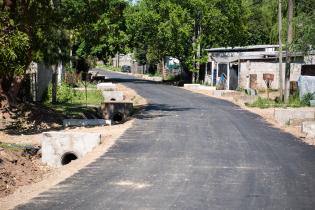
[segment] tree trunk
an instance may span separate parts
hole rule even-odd
[[[0,100],[1,104],[8,104],[8,106],[16,106],[19,101],[21,101],[21,99],[20,97],[24,95],[22,94],[21,93],[21,87],[23,79],[22,77],[14,77],[16,78],[8,77],[4,77],[0,79],[0,93],[1,97]]]
[[[287,35],[286,54],[286,59],[285,78],[285,82],[284,99],[287,104],[289,100],[290,88],[290,73],[291,55],[291,46],[293,39],[293,28],[292,24],[294,9],[294,0],[288,0],[288,30]]]
[[[193,81],[193,72],[189,71],[189,69],[186,65],[182,64],[183,71],[182,72],[183,76],[183,80],[188,83],[192,83]],[[181,63],[183,63],[182,60]]]
[[[282,56],[283,58],[282,51],[282,0],[279,0],[278,3],[278,20],[279,42],[279,87],[280,97],[280,101],[283,101],[283,80],[282,63]]]
[[[56,104],[57,102],[57,74],[58,76],[57,71],[57,66],[56,64],[53,70],[52,79],[52,104]]]

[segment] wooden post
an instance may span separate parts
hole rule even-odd
[[[57,102],[57,82],[58,74],[57,70],[58,66],[57,64],[53,66],[52,82],[52,104],[56,104]]]
[[[280,100],[283,101],[283,78],[282,65],[283,61],[282,60],[282,0],[278,0],[278,21],[279,43],[279,77],[279,84]]]
[[[291,46],[293,39],[293,28],[292,24],[294,8],[294,0],[288,0],[288,30],[287,35],[286,54],[286,65],[285,78],[285,82],[284,99],[287,104],[289,100],[290,90],[290,72],[291,54]]]

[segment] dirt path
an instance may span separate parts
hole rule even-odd
[[[85,128],[83,127],[73,129],[67,128],[64,132],[79,132],[100,133],[102,141],[101,145],[88,154],[83,158],[73,161],[69,164],[59,168],[50,168],[40,163],[39,157],[30,159],[27,157],[22,157],[21,152],[8,152],[8,149],[4,154],[4,150],[0,151],[0,158],[7,160],[10,167],[0,163],[0,181],[7,182],[8,187],[4,185],[4,189],[0,190],[6,190],[10,187],[11,188],[7,192],[2,194],[7,196],[0,198],[0,209],[11,209],[18,205],[25,203],[34,197],[45,191],[78,172],[82,168],[95,161],[99,157],[106,152],[125,131],[132,126],[134,120],[132,119],[124,124],[102,127]],[[0,142],[8,143],[9,144],[40,145],[41,134],[29,135],[10,135],[0,131]],[[125,86],[118,84],[118,89],[124,92],[126,99],[132,101],[136,108],[147,104],[146,100],[138,95],[134,90],[125,87]],[[9,182],[6,178],[9,174],[7,170],[14,176],[13,180],[17,178],[21,180],[18,185]],[[17,160],[19,164],[12,164],[12,160]],[[3,169],[1,172],[1,166]]]

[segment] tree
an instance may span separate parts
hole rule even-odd
[[[112,0],[108,1],[94,0],[89,1],[81,0],[64,0],[61,5],[63,14],[66,14],[65,22],[67,28],[76,32],[75,43],[76,53],[79,57],[84,58],[95,57],[106,62],[109,58],[114,56],[118,52],[124,52],[127,39],[127,35],[125,33],[125,20],[123,15],[128,3],[123,0]]]
[[[13,20],[9,18],[9,13],[1,11],[0,16],[0,64],[0,84],[1,82],[0,91],[1,95],[6,94],[7,99],[10,103],[14,101],[14,92],[16,92],[12,87],[12,83],[16,77],[24,74],[26,66],[28,65],[27,58],[27,54],[30,45],[28,35],[18,30],[16,25]]]
[[[23,76],[31,61],[42,62],[48,65],[55,65],[59,62],[69,60],[70,48],[77,47],[77,55],[85,59],[94,56],[104,60],[110,57],[115,53],[124,49],[124,45],[126,38],[124,31],[125,25],[123,15],[123,11],[127,7],[128,3],[123,0],[112,0],[108,1],[98,0],[30,0],[26,1],[18,0],[6,0],[0,1],[1,17],[1,59],[7,64],[12,66],[2,66],[2,70],[1,79],[2,83],[10,87],[14,77],[18,75]],[[53,96],[55,96],[57,71],[53,71]]]
[[[217,46],[231,46],[242,45],[246,43],[248,35],[246,23],[248,17],[246,8],[243,1],[229,0],[217,1],[219,0],[162,0],[158,1],[148,0],[143,0],[129,9],[126,13],[127,32],[130,34],[130,46],[142,52],[146,52],[147,62],[155,62],[159,61],[166,56],[171,56],[179,59],[185,72],[191,77],[191,72],[195,72],[199,69],[195,64],[205,60],[200,52],[202,48]]]
[[[27,1],[11,0],[2,1],[1,13],[6,14],[7,22],[14,23],[14,31],[17,32],[11,34],[20,34],[25,42],[20,42],[26,46],[26,39],[27,41],[27,47],[18,56],[18,59],[22,65],[19,66],[19,68],[15,68],[19,73],[22,79],[31,61],[42,61],[48,64],[56,64],[57,61],[65,59],[67,54],[66,52],[68,45],[68,38],[62,26],[62,17],[60,14],[59,5],[59,1],[43,0],[31,0]],[[7,74],[2,78],[9,78],[5,79],[10,86],[13,86],[17,89],[18,87],[10,84],[13,82],[16,75],[12,74]],[[15,36],[6,36],[7,42],[13,44],[22,40],[16,40]],[[17,94],[13,97],[17,100]],[[19,93],[18,89],[15,93]]]

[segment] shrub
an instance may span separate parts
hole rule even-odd
[[[308,93],[303,96],[301,102],[302,100],[302,103],[308,106],[310,106],[310,101],[314,99],[315,97],[315,93]]]
[[[68,85],[64,83],[63,83],[57,86],[57,102],[59,103],[63,103],[71,101],[76,95],[75,91]],[[48,87],[47,94],[47,96],[45,98],[46,101],[51,101],[52,97],[52,84],[50,83]]]
[[[256,101],[248,105],[249,106],[251,107],[266,108],[279,106],[280,105],[275,102],[275,101],[268,99],[266,99],[259,97]]]

